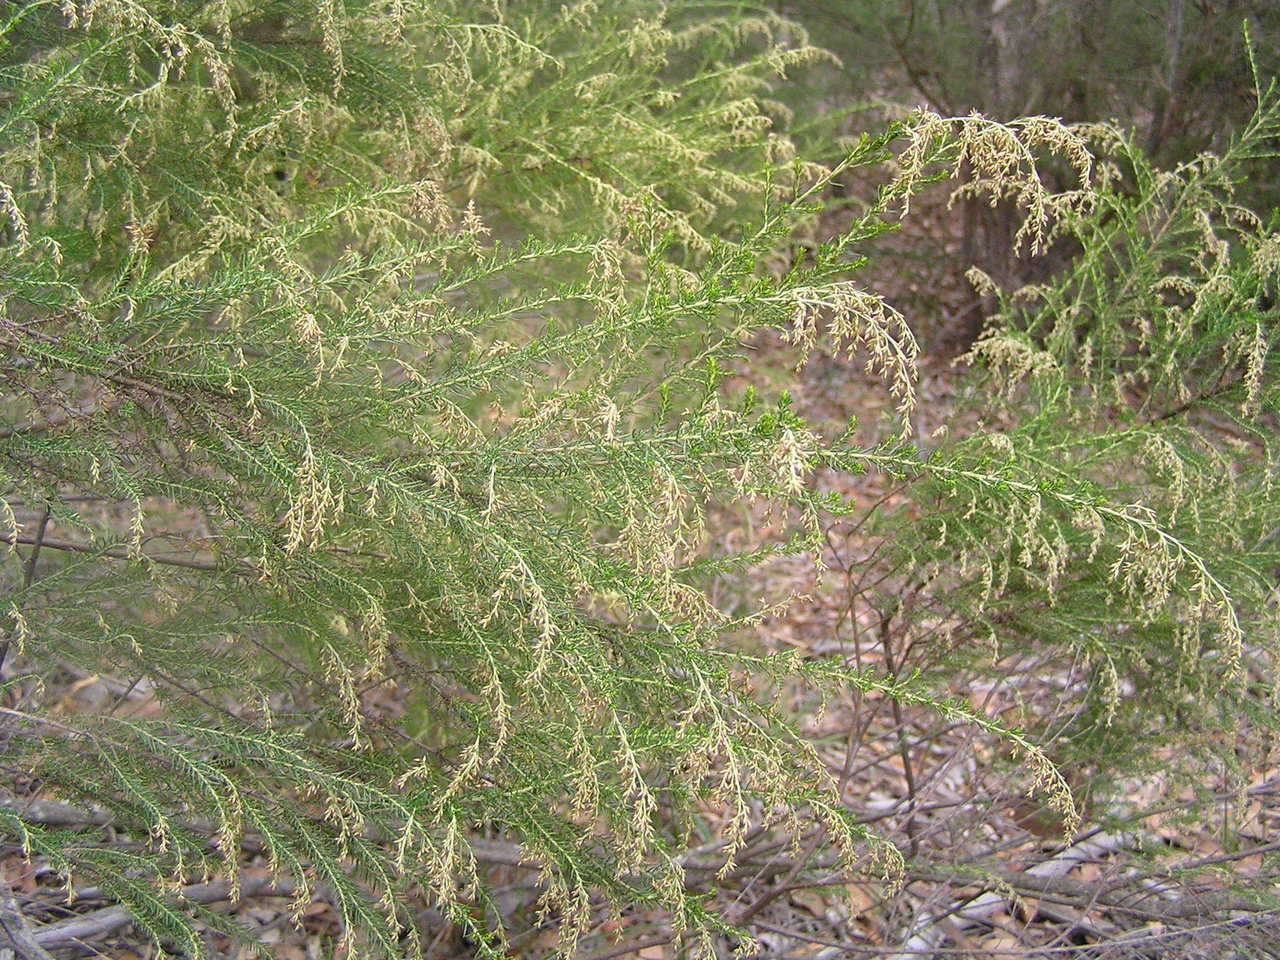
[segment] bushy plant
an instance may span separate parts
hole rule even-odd
[[[731,4],[588,3],[182,4],[121,1],[3,7],[2,309],[7,640],[3,647],[8,789],[0,814],[8,840],[76,886],[96,885],[171,954],[207,956],[206,930],[244,935],[190,885],[220,877],[235,898],[248,854],[260,856],[298,911],[323,892],[359,956],[413,956],[422,948],[413,905],[426,901],[493,955],[506,935],[480,864],[487,837],[515,841],[568,954],[599,909],[655,908],[704,952],[732,922],[705,902],[753,830],[818,825],[847,868],[898,874],[902,856],[868,829],[771,689],[794,677],[831,698],[853,688],[928,707],[999,737],[1029,762],[1030,781],[1075,827],[1075,803],[1060,773],[1033,741],[925,683],[834,662],[763,653],[747,639],[769,607],[728,615],[711,602],[710,586],[771,556],[820,551],[825,523],[856,508],[817,483],[820,468],[920,477],[917,512],[896,521],[895,542],[981,633],[1024,637],[1036,619],[1097,666],[1085,731],[1113,729],[1122,684],[1178,678],[1170,697],[1229,703],[1247,665],[1270,667],[1264,568],[1275,554],[1274,468],[1261,448],[1276,403],[1269,348],[1275,315],[1255,306],[1274,275],[1276,237],[1226,202],[1213,162],[1166,176],[1133,162],[1138,200],[1096,175],[1088,132],[1039,118],[1012,124],[920,114],[852,144],[798,146],[772,90],[786,72],[822,55],[793,24]],[[918,348],[902,315],[857,282],[863,251],[924,185],[963,167],[972,191],[1020,204],[1030,247],[1072,229],[1086,246],[1075,272],[977,346],[1022,424],[925,454],[908,446]],[[805,424],[783,395],[725,389],[750,336],[773,328],[806,353],[819,343],[856,352],[895,398],[885,443],[868,449]],[[870,209],[796,265],[781,255],[797,228],[812,229],[827,185],[844,172],[889,162],[894,170]],[[715,535],[716,507],[740,502],[772,511],[777,533],[765,547],[732,551]],[[1034,169],[1046,149],[1073,165],[1079,188],[1049,194]],[[99,710],[65,710],[66,680],[112,679]],[[1211,403],[1231,411],[1245,439],[1200,428],[1187,412]],[[85,828],[56,829],[36,803],[53,799],[89,813]],[[1269,99],[1242,150],[1276,132]],[[720,835],[699,836],[705,809],[724,811]],[[1137,421],[1115,433],[1104,424],[1121,407]],[[155,696],[146,712],[130,708],[139,688]]]
[[[1164,0],[1155,3],[1015,0],[947,2],[920,0],[875,4],[801,0],[786,8],[841,58],[839,66],[826,62],[805,76],[811,97],[821,90],[832,107],[858,102],[863,110],[917,102],[950,116],[977,112],[1001,120],[1042,113],[1074,122],[1108,121],[1124,128],[1159,168],[1171,168],[1207,150],[1223,153],[1235,131],[1246,124],[1256,103],[1242,23],[1248,24],[1259,69],[1269,77],[1280,67],[1280,11],[1274,5],[1243,0],[1210,3]],[[975,298],[962,282],[965,271],[976,264],[1001,284],[1012,288],[1041,281],[1077,249],[1066,243],[1050,258],[1020,256],[1011,240],[1019,225],[1015,211],[971,200],[956,204],[944,224],[957,242],[947,247],[936,227],[937,244],[924,257],[911,247],[894,251],[897,269],[912,276],[912,297],[943,331],[936,343],[956,342],[966,350],[997,305],[988,297]],[[1242,203],[1265,208],[1277,203],[1273,176],[1257,176],[1240,185]],[[1042,168],[1046,178],[1061,176],[1063,166],[1049,159]]]

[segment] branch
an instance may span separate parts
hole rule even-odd
[[[51,516],[51,507],[46,503],[37,531],[32,541],[33,547],[31,553],[24,566],[23,582],[22,587],[24,591],[30,587],[34,580],[36,566],[40,551]],[[16,623],[0,646],[0,676],[3,676],[3,667],[14,638],[17,634],[18,628]]]
[[[56,539],[20,536],[14,537],[11,533],[0,532],[0,543],[31,545],[38,543],[50,549],[92,554],[117,559],[135,559],[126,549],[115,547],[99,547],[94,545]],[[178,557],[166,557],[144,554],[143,559],[150,562],[209,572],[229,571],[245,574],[257,574],[255,570],[242,563],[231,565],[222,564],[217,562]]]
[[[55,960],[38,940],[23,914],[11,889],[4,880],[0,877],[0,940],[0,957],[12,956],[14,951],[21,960]]]
[[[70,426],[76,426],[82,422],[104,414],[113,413],[123,405],[123,398],[108,398],[99,406],[86,409],[75,410],[60,415],[56,414],[41,421],[31,421],[0,427],[0,440],[6,440],[19,435],[25,436],[58,430]]]
[[[901,960],[939,949],[944,938],[935,925],[940,919],[954,915],[965,924],[985,923],[1006,905],[1008,889],[1039,898],[1054,898],[1058,902],[1084,910],[1094,905],[1121,911],[1155,922],[1172,923],[1228,912],[1265,915],[1270,909],[1248,898],[1223,890],[1146,901],[1140,906],[1134,906],[1132,897],[1125,895],[1122,885],[1143,883],[1142,877],[1127,877],[1104,885],[1083,883],[1066,875],[1081,863],[1102,859],[1132,844],[1134,838],[1128,835],[1104,832],[1067,848],[1025,871],[998,873],[998,881],[980,881],[989,889],[977,895],[965,894],[938,912],[917,917],[912,926],[912,933],[893,960]],[[955,877],[919,872],[912,875],[914,879],[954,882]],[[1168,886],[1148,888],[1144,892],[1151,894],[1174,894]]]
[[[9,809],[26,821],[59,828],[98,826],[106,826],[115,823],[114,814],[102,809],[87,809],[52,800],[19,798],[0,790],[0,810]],[[480,862],[536,870],[536,864],[523,856],[521,848],[515,843],[477,837],[468,839],[474,857]],[[181,828],[213,837],[221,831],[220,825],[209,821],[191,819],[179,821]],[[247,833],[241,839],[241,849],[251,853],[259,853],[265,848],[255,834]],[[387,842],[387,834],[368,826],[363,833],[364,837],[375,842]]]
[[[46,925],[34,931],[34,941],[41,953],[31,955],[34,960],[53,960],[42,948],[58,949],[76,946],[83,940],[109,933],[134,922],[133,914],[125,908],[117,906],[101,909],[87,914]],[[231,884],[226,881],[216,881],[185,886],[178,892],[181,899],[194,904],[214,903],[227,899],[231,892]],[[242,881],[239,896],[241,900],[254,895],[290,897],[295,893],[293,884],[286,879],[259,878],[246,878]]]
[[[675,937],[671,934],[653,936],[644,940],[624,942],[612,948],[588,956],[583,960],[611,960],[615,957],[636,953],[644,949],[657,946],[664,946],[672,942]]]

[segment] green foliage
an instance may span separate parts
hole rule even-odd
[[[822,65],[802,78],[825,102],[893,112],[899,104],[921,104],[950,117],[976,111],[1002,121],[1039,113],[1073,122],[1106,121],[1126,130],[1159,168],[1170,168],[1206,150],[1223,153],[1235,132],[1249,121],[1256,104],[1250,57],[1266,77],[1280,72],[1280,6],[1254,0],[1125,2],[1012,0],[904,0],[877,4],[798,0],[786,8],[842,59],[839,66]],[[1011,240],[1019,225],[1013,210],[966,201],[945,224],[959,241],[949,248],[939,236],[930,251],[898,250],[896,269],[912,276],[911,299],[932,316],[955,314],[944,337],[969,346],[996,305],[987,297],[965,303],[964,272],[976,264],[1003,286],[1013,288],[1041,281],[1077,249],[1069,244],[1042,260],[1017,256]],[[1268,209],[1280,201],[1275,178],[1259,165],[1239,186],[1239,201],[1255,209]],[[1060,163],[1042,157],[1042,170],[1049,183],[1062,175]],[[1247,49],[1242,23],[1253,37],[1253,52]]]
[[[861,825],[773,692],[794,677],[832,697],[855,688],[930,707],[1012,744],[1072,825],[1077,811],[1060,774],[1030,739],[958,704],[942,686],[756,651],[743,639],[768,608],[729,616],[711,601],[712,582],[772,555],[821,550],[823,525],[854,507],[817,487],[820,466],[918,479],[911,495],[927,520],[895,519],[890,534],[928,583],[946,586],[959,619],[1012,643],[1039,629],[1097,666],[1095,730],[1119,730],[1121,684],[1163,685],[1173,706],[1234,702],[1245,666],[1270,667],[1266,570],[1276,561],[1274,469],[1265,443],[1274,410],[1273,311],[1250,308],[1274,282],[1277,238],[1227,202],[1232,165],[1275,132],[1274,98],[1227,158],[1160,175],[1121,140],[1100,144],[1137,183],[1130,193],[1110,166],[1098,185],[1085,133],[1042,118],[1014,124],[918,114],[858,143],[829,167],[798,159],[784,108],[770,100],[781,73],[821,56],[792,24],[735,5],[398,3],[188,4],[126,2],[0,7],[3,412],[7,690],[8,767],[59,800],[104,808],[135,844],[105,844],[91,831],[45,829],[6,798],[5,833],[73,882],[101,885],[169,952],[194,957],[208,951],[198,927],[227,923],[172,896],[173,886],[216,875],[238,884],[243,849],[259,851],[302,908],[323,888],[360,956],[413,956],[422,950],[410,905],[422,893],[490,955],[505,944],[477,859],[482,832],[515,841],[539,871],[540,908],[572,952],[600,896],[614,907],[657,907],[702,950],[726,924],[686,875],[702,808],[728,811],[715,851],[724,878],[755,824],[817,822],[850,870],[869,849],[890,877],[900,856]],[[1011,428],[960,439],[926,456],[895,441],[867,449],[817,432],[782,398],[730,397],[723,384],[751,335],[773,328],[806,353],[820,343],[855,351],[893,394],[897,417],[885,433],[909,437],[918,347],[903,317],[854,280],[868,244],[925,184],[963,167],[973,192],[1021,204],[1031,246],[1070,230],[1086,250],[1069,273],[975,348],[1001,381]],[[865,213],[796,266],[779,255],[838,175],[893,158],[896,172]],[[111,677],[155,691],[155,715],[130,717],[123,693],[94,713],[59,713],[54,675]],[[763,549],[732,552],[714,534],[718,507],[741,502],[772,511],[781,533]],[[1082,182],[1058,195],[1041,186],[1034,159],[1044,149],[1062,156]],[[1224,436],[1191,415],[1211,407],[1236,426]],[[390,717],[376,703],[388,689],[402,706]]]
[[[1102,758],[1134,750],[1162,724],[1187,729],[1228,725],[1267,703],[1240,678],[1266,676],[1277,645],[1274,611],[1275,531],[1280,528],[1275,465],[1277,326],[1272,294],[1280,266],[1275,232],[1234,199],[1245,165],[1266,155],[1266,144],[1280,132],[1280,104],[1273,90],[1258,90],[1258,113],[1221,157],[1204,155],[1171,171],[1156,170],[1129,138],[1108,129],[1099,132],[1107,160],[1088,215],[1067,221],[1064,228],[1083,252],[1046,284],[999,293],[1001,312],[972,351],[992,378],[1004,431],[955,443],[951,455],[1027,488],[1041,531],[1022,530],[975,490],[972,521],[946,535],[970,565],[976,544],[995,569],[983,579],[1019,584],[989,608],[990,588],[966,610],[1002,622],[999,634],[1044,650],[1053,639],[1090,669],[1089,693],[1052,722],[1082,724],[1070,737],[1073,749]],[[1120,585],[1134,610],[1131,620],[1099,615],[1108,582]],[[1065,560],[1084,554],[1094,561],[1094,571],[1060,579]],[[1127,529],[1120,552],[1110,554],[1102,530],[1114,522]],[[1001,537],[979,520],[985,514],[993,524],[1010,523]],[[1221,752],[1221,741],[1200,744],[1211,753]],[[1193,586],[1180,596],[1177,584],[1186,578]]]

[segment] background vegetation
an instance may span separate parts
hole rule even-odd
[[[1,925],[19,956],[584,956],[882,954],[1264,955],[1277,934],[1274,756],[1277,540],[1275,147],[1280,101],[1270,81],[1277,15],[1234,5],[934,4],[838,9],[813,2],[778,11],[729,3],[36,3],[0,5],[0,186],[4,605]]]

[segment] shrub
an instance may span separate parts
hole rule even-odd
[[[539,910],[571,953],[599,906],[657,909],[704,951],[733,921],[706,903],[754,829],[799,834],[812,822],[852,870],[870,850],[886,877],[901,872],[901,854],[864,826],[772,690],[795,677],[831,698],[854,688],[929,707],[1005,740],[1073,827],[1076,806],[1062,776],[1033,741],[920,680],[761,652],[745,638],[770,608],[729,615],[711,601],[710,585],[772,556],[820,552],[824,525],[856,508],[816,482],[822,468],[918,478],[915,515],[895,519],[892,535],[930,585],[945,585],[965,622],[1022,639],[1037,616],[1096,663],[1101,720],[1072,718],[1090,732],[1117,729],[1116,689],[1175,673],[1183,699],[1233,705],[1245,667],[1270,656],[1263,569],[1274,555],[1274,471],[1260,450],[1274,406],[1269,314],[1239,311],[1275,272],[1275,238],[1223,200],[1211,162],[1166,178],[1134,161],[1139,201],[1095,179],[1085,134],[1039,118],[1012,124],[919,115],[835,152],[787,137],[787,111],[769,98],[780,73],[821,56],[790,23],[727,5],[335,4],[20,3],[4,7],[3,312],[8,639],[3,651],[11,790],[0,813],[12,842],[75,885],[97,885],[169,953],[207,956],[206,930],[245,935],[190,884],[221,877],[232,899],[250,882],[245,855],[260,855],[299,913],[322,890],[361,956],[405,957],[421,950],[413,906],[424,898],[492,955],[506,936],[481,863],[487,837],[513,841],[537,873]],[[961,165],[975,173],[968,189],[1021,204],[1030,246],[1068,228],[1086,243],[1076,273],[978,345],[1023,427],[971,437],[927,456],[908,445],[917,348],[904,318],[856,280],[862,252],[921,187]],[[816,431],[780,395],[724,387],[749,337],[771,328],[799,346],[854,349],[893,394],[897,418],[874,448]],[[811,229],[833,177],[892,159],[896,170],[869,210],[798,265],[781,256],[797,229]],[[740,502],[771,510],[778,533],[763,548],[727,549],[715,508]],[[1244,444],[1192,427],[1187,410],[1235,402]],[[1033,165],[1045,148],[1073,163],[1080,189],[1047,194]],[[66,711],[66,680],[112,679],[100,710]],[[87,811],[85,827],[58,830],[24,794]],[[1131,388],[1142,423],[1112,435],[1102,422]],[[1143,331],[1150,310],[1197,331],[1195,339]],[[1241,150],[1275,133],[1270,99]],[[705,809],[725,811],[718,837],[699,836]],[[1206,515],[1200,497],[1230,494],[1234,508]],[[125,707],[138,689],[154,695],[144,712]],[[1176,232],[1151,219],[1167,206]]]

